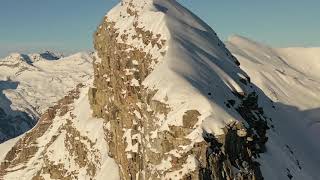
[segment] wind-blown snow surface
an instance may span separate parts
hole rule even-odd
[[[246,73],[239,69],[230,53],[211,28],[175,1],[154,1],[155,7],[165,12],[164,20],[167,28],[160,33],[165,35],[169,40],[168,47],[168,51],[162,62],[156,67],[154,72],[145,80],[144,84],[148,86],[159,90],[154,98],[163,101],[167,96],[170,107],[173,107],[173,111],[169,113],[167,121],[162,125],[165,129],[169,125],[181,125],[181,118],[186,111],[192,109],[198,110],[202,116],[200,122],[202,121],[208,133],[212,133],[216,135],[223,134],[222,128],[233,121],[236,121],[241,118],[234,112],[225,109],[225,101],[231,99],[235,96],[232,92],[243,93],[247,93],[247,88],[238,80],[247,77]],[[189,138],[200,138],[199,134]]]
[[[63,58],[49,52],[45,52],[47,53],[26,55],[22,54],[12,54],[7,57],[0,60],[0,103],[1,115],[0,119],[4,118],[0,123],[0,143],[4,140],[12,138],[22,133],[31,128],[42,113],[49,107],[64,96],[78,84],[86,81],[92,78],[93,71],[92,66],[92,55],[85,53],[79,53]]]
[[[143,51],[147,52],[150,51],[155,59],[156,57],[160,62],[154,67],[154,71],[148,76],[142,84],[152,89],[158,90],[154,98],[160,101],[168,100],[164,103],[168,103],[173,109],[168,116],[169,118],[162,125],[164,129],[170,124],[181,124],[180,119],[187,110],[194,109],[198,110],[203,115],[201,121],[206,119],[208,131],[218,135],[223,133],[221,128],[233,121],[238,121],[233,116],[241,118],[236,113],[225,110],[225,100],[234,97],[233,92],[241,93],[247,93],[247,89],[239,80],[247,77],[246,73],[236,66],[236,61],[217,36],[215,32],[205,23],[175,1],[149,0],[140,0],[133,3],[139,13],[139,21],[138,26],[150,31],[154,34],[161,34],[161,37],[168,40],[168,46],[165,48],[166,54],[163,58],[160,52],[155,51],[150,45]],[[106,15],[114,23],[119,32],[135,33],[130,26],[135,21],[135,17],[122,18],[118,15],[128,11],[119,4]],[[138,47],[142,46],[129,38],[128,43]],[[153,23],[156,18],[158,23]],[[123,42],[120,38],[118,42]]]
[[[319,141],[320,133],[320,75],[320,48],[287,48],[277,49],[269,47],[239,36],[232,36],[226,44],[228,48],[237,58],[241,63],[241,68],[247,72],[250,76],[252,81],[271,99],[275,102],[274,109],[265,108],[266,112],[273,120],[274,128],[268,133],[269,139],[267,146],[267,153],[262,155],[261,161],[263,173],[266,179],[286,179],[288,174],[292,175],[294,179],[318,179],[320,175],[319,171],[320,163],[320,145]]]

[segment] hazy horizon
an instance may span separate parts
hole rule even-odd
[[[67,54],[82,51],[92,50],[92,35],[105,13],[117,4],[118,0],[77,1],[73,0],[66,1],[58,0],[54,1],[32,0],[28,1],[10,0],[2,0],[0,8],[0,33],[1,37],[0,46],[0,57],[5,56],[12,52],[20,52],[27,53],[51,50]],[[311,0],[294,2],[286,0],[280,2],[273,0],[262,2],[255,2],[245,1],[241,2],[228,0],[227,1],[219,2],[204,0],[200,2],[196,2],[189,0],[180,0],[181,3],[203,19],[214,29],[222,40],[226,40],[231,35],[236,34],[276,47],[320,47],[320,23],[316,23],[315,17],[320,17],[320,12],[317,7],[320,7],[320,1]]]

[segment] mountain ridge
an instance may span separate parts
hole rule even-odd
[[[169,179],[208,178],[237,177],[262,179],[258,164],[253,157],[264,151],[265,135],[268,124],[262,115],[256,120],[259,125],[253,120],[253,108],[259,108],[256,96],[253,92],[254,88],[249,86],[250,78],[238,67],[239,63],[224,46],[211,28],[189,11],[184,8],[175,1],[124,1],[109,12],[99,27],[95,36],[95,47],[101,60],[94,65],[95,75],[94,87],[88,92],[95,117],[103,118],[108,127],[106,131],[110,149],[110,153],[122,170],[119,176],[124,179],[134,178]],[[258,134],[246,128],[259,128]],[[243,117],[247,117],[249,124],[245,127]],[[233,165],[240,169],[237,173],[232,169]],[[238,145],[228,142],[234,138]],[[248,150],[244,147],[247,143],[252,145]],[[121,136],[126,142],[118,142]],[[158,22],[151,21],[156,15]],[[254,106],[248,106],[247,102],[252,102]],[[159,41],[164,43],[156,46]],[[240,114],[241,110],[248,112]],[[139,83],[132,84],[133,80]],[[216,140],[214,135],[218,136]]]

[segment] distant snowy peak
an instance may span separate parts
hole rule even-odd
[[[5,63],[20,63],[31,64],[33,63],[31,59],[30,59],[28,55],[21,54],[17,53],[13,53],[8,56],[2,59],[0,59],[0,63],[4,64]]]
[[[239,53],[243,56],[252,56],[253,54],[256,56],[257,60],[258,61],[262,59],[269,60],[265,62],[258,62],[261,63],[271,63],[269,62],[278,63],[283,63],[279,56],[275,53],[273,53],[274,49],[268,46],[261,43],[256,42],[248,38],[238,35],[234,35],[229,37],[226,43],[227,47],[232,50],[236,49],[241,46],[241,49],[238,49],[238,53]]]
[[[61,54],[48,51],[44,51],[46,52],[40,53],[27,54],[13,53],[6,57],[2,59],[0,59],[0,61],[21,61],[26,63],[31,64],[38,61],[45,60],[58,60],[63,57],[65,57]]]
[[[247,37],[236,34],[234,34],[232,35],[227,38],[227,42],[238,44],[244,44],[242,45],[249,44],[254,44],[258,46],[265,46],[261,44],[256,42],[251,39],[247,38]]]
[[[54,67],[50,65],[58,64],[57,65],[70,62],[75,63],[81,63],[83,60],[89,63],[92,62],[93,53],[80,52],[69,56],[65,57],[61,54],[55,53],[49,52],[51,51],[46,51],[46,52],[38,54],[38,53],[27,54],[13,53],[6,57],[2,59],[0,59],[0,69],[6,68],[11,69],[0,73],[3,77],[7,77],[8,78],[20,75],[23,72],[44,71],[48,71],[48,68],[54,68]],[[0,78],[5,80],[7,78],[2,78],[0,75]],[[68,67],[64,67],[62,68],[66,68]]]
[[[320,64],[320,48],[318,47],[307,48],[303,47],[278,48],[274,48],[264,44],[239,35],[234,35],[229,37],[226,43],[227,46],[238,59],[244,58],[245,59],[250,59],[256,63],[264,64],[268,67],[285,67],[293,73],[297,73],[305,76],[309,76],[313,79],[317,79],[320,78],[320,72],[319,74]],[[305,64],[301,64],[302,61]]]
[[[43,59],[41,60],[58,60],[64,57],[64,55],[62,54],[49,51],[45,51],[45,52],[38,54],[31,54],[29,55],[30,59],[31,59],[35,61]]]
[[[10,72],[15,72],[15,75],[19,75],[23,71],[37,71],[41,70],[37,67],[36,67],[35,63],[43,61],[52,61],[61,59],[64,56],[48,51],[39,54],[35,53],[31,54],[27,54],[13,53],[6,57],[2,59],[0,59],[0,64],[1,68],[5,67],[9,67],[11,70],[6,73],[10,74]],[[1,74],[5,74],[5,71],[4,73]]]

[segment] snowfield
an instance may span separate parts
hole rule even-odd
[[[268,152],[262,155],[261,162],[264,173],[266,179],[284,179],[289,173],[296,179],[318,179],[319,175],[320,159],[320,145],[318,137],[320,137],[320,126],[319,122],[320,118],[320,78],[319,74],[320,70],[320,48],[272,48],[240,36],[233,36],[225,43],[229,49],[237,58],[241,63],[241,68],[250,75],[252,82],[259,87],[274,103],[275,109],[266,109],[269,116],[273,119],[274,127],[269,133],[269,140],[267,144]]]

